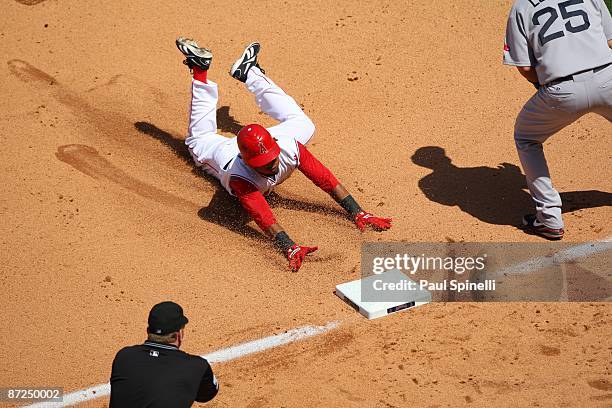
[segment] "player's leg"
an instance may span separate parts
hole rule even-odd
[[[197,79],[197,74],[192,81],[192,93],[189,124],[189,133],[185,141],[193,158],[198,166],[204,166],[208,172],[208,165],[217,170],[219,166],[212,162],[214,158],[214,152],[220,145],[228,140],[223,136],[216,133],[217,129],[216,112],[218,97],[218,88],[217,84],[209,80],[205,83]]]
[[[245,83],[248,89],[255,97],[255,101],[262,111],[281,123],[268,129],[273,137],[279,138],[284,137],[293,137],[303,144],[307,144],[313,136],[315,127],[312,121],[302,110],[293,98],[287,94],[267,76],[257,63],[257,58],[260,47],[258,43],[252,43],[247,47],[242,55],[231,68],[230,72],[233,77]]]
[[[291,136],[303,144],[307,144],[313,136],[315,129],[314,123],[303,111],[294,99],[288,95],[258,68],[254,67],[248,73],[246,84],[249,91],[253,93],[257,104],[261,110],[281,123],[272,127],[268,128],[273,137],[278,137]]]
[[[194,40],[181,37],[176,42],[177,47],[186,57],[185,64],[189,67],[192,74],[192,91],[189,120],[188,135],[185,141],[197,166],[204,166],[205,170],[215,176],[219,167],[214,161],[213,154],[227,138],[217,134],[217,122],[216,113],[218,98],[218,85],[207,78],[212,56],[211,50],[200,48]]]
[[[216,113],[218,98],[218,88],[217,84],[209,80],[202,82],[195,75],[192,81],[192,93],[190,109],[189,126],[189,137],[202,137],[207,134],[212,133],[216,134],[217,128],[217,122]]]
[[[550,228],[557,229],[563,228],[561,205],[561,199],[558,192],[553,187],[542,144],[551,136],[577,119],[581,114],[577,108],[579,99],[578,94],[583,92],[571,81],[566,81],[556,88],[546,87],[539,90],[525,105],[519,114],[516,121],[514,136],[518,153],[526,178],[528,187],[536,206],[536,215],[539,222]]]

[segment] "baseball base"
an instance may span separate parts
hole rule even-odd
[[[423,289],[419,289],[415,282],[410,279],[399,270],[394,270],[378,275],[374,275],[361,279],[337,285],[335,293],[350,306],[368,319],[374,319],[404,310],[430,303],[432,299],[431,293],[427,290]],[[376,288],[382,288],[383,283],[394,284],[400,290],[382,290],[378,292]],[[417,289],[408,289],[410,286]],[[362,300],[364,298],[368,299],[368,301]]]

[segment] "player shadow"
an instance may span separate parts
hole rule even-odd
[[[260,239],[264,236],[261,231],[248,225],[253,220],[243,209],[237,198],[232,196],[222,187],[218,184],[217,180],[206,174],[202,174],[209,180],[217,185],[216,190],[208,205],[202,208],[198,211],[198,215],[201,219],[221,225],[232,231],[253,239]],[[312,203],[308,203],[297,200],[283,197],[273,192],[265,197],[271,208],[281,207],[283,208],[335,215],[342,215],[345,219],[347,215],[337,210],[331,209],[322,205]]]
[[[198,215],[201,219],[221,225],[244,236],[255,239],[260,239],[264,236],[259,230],[247,225],[251,220],[247,213],[243,210],[238,200],[232,196],[219,184],[218,180],[204,172],[194,165],[193,160],[183,139],[163,130],[148,122],[139,121],[134,123],[134,127],[141,133],[151,137],[159,141],[169,148],[179,158],[192,166],[192,172],[208,180],[216,189],[208,205],[198,210]],[[273,192],[265,197],[272,208],[281,208],[342,217],[346,219],[346,214],[338,209],[324,205],[282,196]],[[220,130],[228,132],[242,127],[229,113],[229,108],[224,106],[217,111],[217,122]]]
[[[223,226],[229,230],[249,238],[259,240],[263,238],[264,234],[259,230],[247,225],[251,220],[250,216],[245,212],[236,198],[231,196],[224,188],[218,185],[207,207],[202,207],[198,212],[198,216],[202,219]],[[213,179],[211,176],[205,175],[208,178]],[[211,180],[211,182],[216,182],[216,180]]]
[[[525,178],[518,166],[505,162],[495,167],[459,167],[453,164],[443,148],[436,146],[426,146],[418,149],[411,157],[413,163],[433,171],[419,180],[418,186],[429,200],[447,206],[458,206],[461,210],[486,223],[500,225],[519,225],[523,215],[534,211],[534,203],[527,189]],[[581,209],[608,206],[612,206],[612,194],[596,190],[561,192],[564,213]]]
[[[230,133],[236,136],[241,129],[242,129],[243,125],[236,121],[234,117],[229,113],[229,106],[222,106],[217,109],[217,125],[219,129],[223,132]]]
[[[184,140],[169,133],[148,122],[139,121],[134,123],[134,127],[140,132],[149,136],[159,141],[171,149],[175,155],[187,163],[193,165],[192,159]],[[223,132],[237,134],[242,127],[229,112],[229,106],[222,106],[217,111],[217,124],[219,129]],[[197,170],[197,166],[192,167]]]
[[[134,127],[140,132],[157,140],[168,147],[177,157],[189,164],[193,164],[192,159],[186,144],[183,140],[167,132],[148,122],[143,122],[139,121],[134,123]]]

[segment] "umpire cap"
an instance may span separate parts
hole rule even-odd
[[[149,314],[147,332],[152,334],[163,335],[179,331],[181,329],[188,323],[188,319],[184,316],[182,307],[174,302],[167,301],[154,305]]]

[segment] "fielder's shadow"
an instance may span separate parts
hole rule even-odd
[[[205,220],[216,223],[250,238],[261,239],[263,235],[258,230],[246,225],[251,219],[243,210],[237,199],[233,197],[219,184],[218,180],[202,171],[194,165],[191,156],[183,139],[163,130],[148,122],[140,122],[133,124],[138,131],[159,141],[171,149],[176,156],[192,166],[192,171],[196,174],[205,178],[215,186],[216,190],[208,206],[198,210],[199,217]],[[340,210],[323,205],[280,196],[274,192],[265,197],[272,208],[279,207],[294,210],[338,216],[346,219],[346,214]],[[218,108],[217,115],[217,122],[219,129],[225,132],[237,133],[243,126],[230,115],[228,106]]]
[[[525,177],[518,166],[508,163],[503,163],[496,167],[459,167],[453,164],[443,148],[436,146],[426,146],[418,149],[411,158],[413,163],[432,170],[430,174],[419,180],[418,185],[427,198],[437,203],[448,206],[457,206],[463,211],[486,223],[500,225],[518,225],[524,214],[534,211],[534,205],[526,185]],[[580,209],[607,206],[612,206],[612,193],[594,190],[560,193],[563,203],[563,212],[570,212]]]

